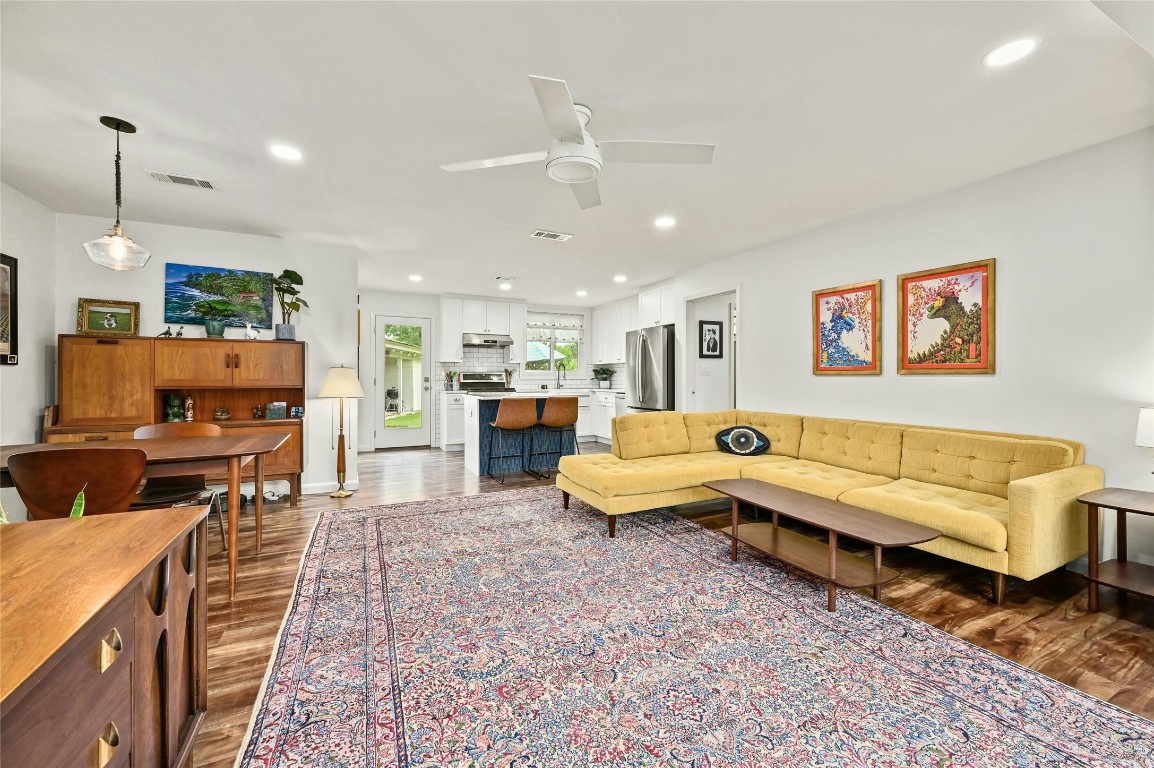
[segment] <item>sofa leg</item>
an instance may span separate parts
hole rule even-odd
[[[562,491],[563,509],[569,509],[570,495],[568,492]]]
[[[1001,605],[1004,596],[1005,586],[1005,575],[999,572],[991,572],[992,582],[992,587],[993,603],[996,605]]]
[[[615,538],[617,515],[608,515],[608,538]]]

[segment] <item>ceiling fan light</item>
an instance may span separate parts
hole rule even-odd
[[[563,183],[574,184],[584,183],[597,178],[602,168],[601,164],[591,157],[572,155],[564,157],[559,157],[552,160],[546,165],[547,173],[550,178]]]
[[[95,240],[83,243],[83,247],[90,259],[100,266],[117,271],[126,271],[144,267],[150,258],[151,253],[138,245],[130,238],[124,236],[119,224],[113,226],[112,231]]]

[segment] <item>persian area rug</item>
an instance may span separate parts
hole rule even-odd
[[[729,561],[729,539],[661,510],[621,517],[617,539],[606,538],[604,515],[579,503],[564,511],[556,489],[533,489],[322,514],[304,558],[296,587],[237,765],[244,766],[526,767],[653,766],[693,768],[791,766],[1154,766],[1154,724],[1003,659],[850,591],[840,593],[838,613],[826,612],[825,585],[746,551],[739,563]]]

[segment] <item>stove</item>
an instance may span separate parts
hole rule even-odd
[[[459,376],[459,387],[462,392],[470,394],[501,392],[516,392],[514,388],[508,386],[504,372],[462,372]]]

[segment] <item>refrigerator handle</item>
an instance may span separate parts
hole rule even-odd
[[[644,402],[644,387],[643,374],[644,368],[643,349],[643,345],[645,341],[645,336],[644,332],[638,332],[637,352],[636,357],[637,364],[636,367],[636,389],[638,402]]]

